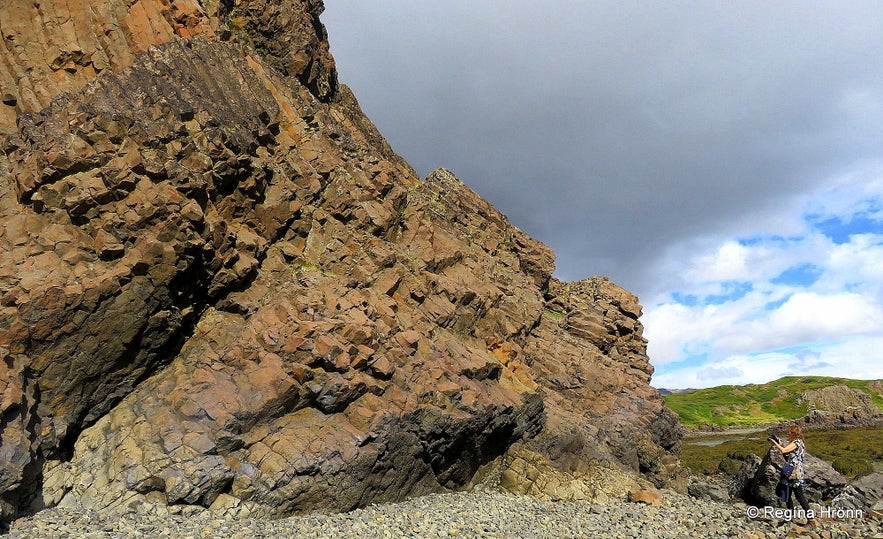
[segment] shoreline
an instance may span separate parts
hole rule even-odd
[[[844,430],[867,427],[883,427],[883,414],[845,421],[837,419],[825,421],[815,420],[807,416],[798,419],[769,423],[759,423],[748,426],[721,426],[715,425],[693,426],[682,426],[682,432],[683,438],[697,437],[705,435],[750,434],[764,431],[785,430],[787,426],[797,423],[803,431],[828,429],[833,430]]]

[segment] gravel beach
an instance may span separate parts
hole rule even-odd
[[[83,538],[95,539],[146,538],[206,539],[247,538],[333,539],[374,537],[383,538],[635,538],[648,539],[681,538],[757,538],[808,537],[816,539],[857,538],[883,538],[883,523],[877,518],[823,520],[816,530],[801,532],[795,522],[771,518],[749,519],[746,505],[711,502],[672,493],[664,494],[664,505],[658,507],[621,501],[603,505],[584,503],[549,502],[492,491],[476,491],[425,496],[394,504],[372,506],[343,514],[312,514],[276,520],[223,518],[208,512],[165,516],[129,514],[117,519],[97,512],[51,509],[14,522],[10,538],[47,539]]]

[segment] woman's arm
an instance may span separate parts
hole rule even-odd
[[[795,441],[790,441],[787,445],[783,446],[776,441],[771,439],[772,444],[784,454],[789,453],[797,449],[797,445]]]

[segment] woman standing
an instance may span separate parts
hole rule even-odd
[[[770,442],[785,456],[787,463],[792,466],[792,471],[787,479],[790,485],[790,491],[786,503],[788,509],[793,509],[792,493],[809,518],[807,524],[812,527],[817,527],[818,523],[812,516],[803,488],[804,484],[805,472],[806,449],[801,430],[798,425],[792,425],[787,428],[788,443],[782,446],[776,437],[770,438]]]

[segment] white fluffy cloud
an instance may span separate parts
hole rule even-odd
[[[883,350],[883,336],[870,337],[862,336],[820,347],[815,351],[804,349],[789,351],[731,355],[718,362],[696,368],[689,368],[667,372],[654,376],[653,383],[656,387],[681,388],[691,387],[695,388],[726,384],[762,383],[782,376],[795,375],[814,375],[874,379],[883,378],[883,362],[879,361],[880,350]]]
[[[834,286],[844,286],[850,284],[868,289],[871,294],[875,289],[879,290],[883,281],[883,235],[862,234],[852,236],[849,243],[835,246],[827,263],[831,274],[825,276],[825,281]],[[846,278],[852,281],[844,282]]]
[[[800,344],[813,344],[848,336],[872,334],[883,330],[883,314],[879,305],[871,298],[849,292],[827,295],[822,295],[812,292],[800,292],[791,296],[780,306],[773,310],[753,314],[754,318],[737,322],[720,334],[716,344],[723,349],[739,353],[792,346]]]
[[[839,185],[809,198],[802,206],[806,209],[776,219],[790,219],[788,238],[765,229],[747,227],[735,238],[724,238],[689,257],[663,261],[659,266],[668,270],[671,288],[646,302],[644,321],[651,362],[658,368],[653,383],[658,387],[705,387],[718,384],[763,382],[788,374],[818,374],[862,378],[883,377],[883,284],[883,242],[880,192],[869,192],[868,184],[881,186],[880,182]]]

